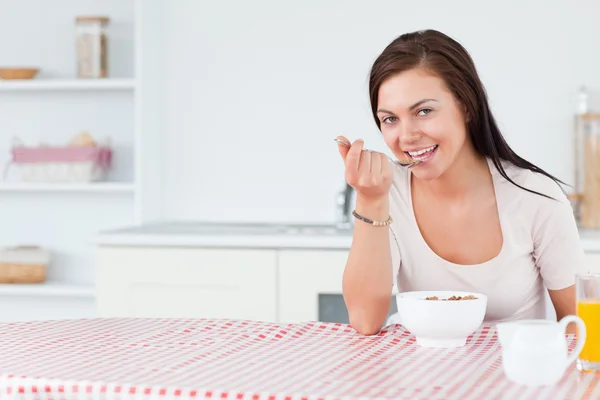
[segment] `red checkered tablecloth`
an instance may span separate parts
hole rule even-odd
[[[494,330],[484,326],[470,338],[466,346],[458,349],[428,349],[417,346],[412,336],[399,325],[391,325],[375,336],[362,336],[345,324],[310,323],[293,325],[229,320],[133,319],[91,319],[0,324],[0,399],[141,399],[396,399],[462,399],[510,400],[521,399],[600,399],[600,375],[591,373],[582,374],[572,365],[559,384],[552,387],[529,389],[509,383],[502,372],[500,349]]]

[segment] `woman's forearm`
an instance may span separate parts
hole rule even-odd
[[[353,240],[343,277],[343,295],[349,315],[350,323],[360,333],[370,335],[379,332],[388,315],[393,285],[389,235],[389,226],[376,226],[357,220],[354,227]],[[370,219],[382,221],[387,220],[389,216],[389,199],[365,200],[359,197],[357,201],[356,210],[358,214]]]

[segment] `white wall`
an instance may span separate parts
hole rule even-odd
[[[600,86],[599,1],[570,1],[491,2],[434,0],[423,2],[389,0],[373,2],[308,0],[299,2],[269,0],[204,2],[179,0],[168,2],[166,10],[166,93],[165,217],[239,221],[259,220],[334,221],[334,196],[343,183],[343,167],[332,138],[342,133],[353,138],[363,137],[372,148],[384,149],[369,111],[367,85],[369,66],[385,45],[401,33],[426,28],[439,29],[459,39],[472,54],[489,93],[492,106],[507,139],[518,153],[566,180],[571,180],[571,129],[577,89],[582,83],[596,89]]]

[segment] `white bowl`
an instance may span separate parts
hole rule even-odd
[[[487,296],[480,293],[453,291],[415,291],[396,294],[396,300],[398,311],[396,320],[415,336],[417,344],[424,347],[460,347],[465,345],[467,338],[481,326],[485,316],[487,305]],[[455,296],[467,296],[470,295],[477,297],[476,299],[460,300],[424,300],[428,297],[436,296],[440,299],[445,299]]]

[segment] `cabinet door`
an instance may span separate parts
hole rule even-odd
[[[600,252],[590,252],[586,253],[586,265],[589,273],[590,272],[600,273]]]
[[[174,248],[139,247],[135,248],[119,247],[102,247],[97,250],[97,298],[98,316],[104,317],[226,318],[276,321],[276,252],[269,250]]]
[[[349,251],[345,250],[310,250],[284,250],[280,251],[278,267],[279,309],[279,321],[286,323],[296,323],[308,321],[341,322],[348,323],[348,316],[342,294],[342,278]],[[390,306],[390,315],[397,311],[393,297]]]

